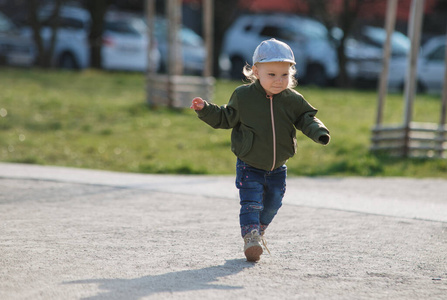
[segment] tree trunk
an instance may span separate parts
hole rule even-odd
[[[40,7],[40,3],[36,0],[30,0],[29,2],[30,6],[28,15],[29,15],[30,24],[33,34],[33,39],[37,49],[36,65],[43,68],[48,68],[52,67],[53,56],[54,52],[59,24],[59,16],[60,10],[63,0],[56,0],[54,3],[54,10],[49,18],[51,26],[51,36],[48,45],[46,45],[41,36],[42,22],[44,20],[40,20],[38,15],[38,11]]]
[[[101,48],[102,50],[102,37],[104,29],[104,19],[110,0],[95,0],[93,1],[85,1],[85,4],[90,13],[92,21],[89,35],[90,53],[90,65],[92,68],[101,69],[102,67]]]

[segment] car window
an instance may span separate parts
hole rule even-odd
[[[442,45],[438,47],[432,52],[427,56],[428,59],[434,61],[441,61],[445,60],[445,45]]]
[[[248,24],[244,26],[243,30],[247,32],[252,30],[253,26],[252,24]]]
[[[62,18],[61,20],[60,27],[72,29],[84,29],[84,25],[82,21],[74,18],[66,17],[68,18]]]
[[[201,47],[203,46],[203,42],[201,37],[198,35],[192,30],[188,28],[183,27],[181,30],[181,39],[183,44],[186,45],[196,47]]]
[[[261,30],[260,34],[263,36],[275,38],[281,40],[289,40],[289,41],[294,39],[296,35],[296,33],[292,31],[292,30],[288,28],[271,25],[267,25]]]
[[[57,20],[56,18],[52,18],[50,17],[43,21],[43,26],[53,26],[57,21],[58,23],[58,27],[60,28],[71,29],[75,29],[80,30],[85,29],[84,24],[81,20],[75,18],[69,17],[61,17]]]
[[[0,14],[0,32],[7,32],[13,30],[15,27],[13,23],[7,19],[8,18],[1,13]]]
[[[365,27],[364,32],[366,40],[369,43],[379,47],[383,47],[387,36],[386,30],[379,28],[369,27]],[[410,41],[406,36],[399,32],[394,32],[391,37],[391,42],[392,50],[394,54],[405,54],[409,52],[410,46]]]
[[[121,34],[137,35],[141,35],[141,34],[137,28],[136,29],[130,21],[120,20],[117,20],[113,21],[106,21],[105,24],[105,30]]]
[[[191,29],[186,27],[182,26],[180,33],[181,33],[181,40],[182,44],[189,46],[198,47],[202,47],[203,45],[203,39]],[[168,33],[167,22],[166,20],[162,19],[157,19],[155,23],[155,33],[157,40],[162,42],[166,42]]]
[[[291,30],[292,30],[297,33],[294,34],[300,33],[308,38],[317,39],[327,39],[328,35],[328,31],[324,25],[316,21],[308,19],[303,19],[296,22],[291,22],[290,25]]]

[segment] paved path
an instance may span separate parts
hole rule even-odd
[[[272,255],[265,254],[257,265],[245,262],[238,225],[238,201],[233,176],[194,176],[146,175],[30,165],[0,163],[0,299],[447,299],[447,181],[438,179],[368,178],[289,178],[284,205],[266,234]]]

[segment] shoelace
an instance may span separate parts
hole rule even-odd
[[[259,235],[256,231],[256,234],[253,230],[250,235],[250,236],[245,237],[245,239],[247,243],[251,243],[252,241],[256,239],[257,240],[259,239],[262,243],[263,246],[271,256],[271,253],[268,248],[267,245],[267,243],[263,235]]]
[[[271,254],[267,246],[267,243],[264,237],[262,236],[260,236],[261,241],[264,247],[267,251],[269,254],[270,256]]]

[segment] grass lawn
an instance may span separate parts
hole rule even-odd
[[[165,108],[151,109],[145,104],[145,88],[144,75],[137,73],[116,73],[95,71],[71,72],[2,68],[0,72],[0,161],[76,167],[131,172],[154,173],[209,174],[234,174],[235,158],[230,149],[230,130],[214,130],[200,121],[191,109],[171,110]],[[376,176],[447,177],[447,159],[404,159],[374,155],[369,152],[371,132],[375,117],[377,96],[375,91],[362,91],[327,88],[297,87],[310,103],[319,109],[318,116],[331,131],[332,141],[327,147],[316,144],[299,132],[298,139],[298,152],[288,163],[289,175],[310,176]],[[414,109],[414,122],[439,122],[440,96],[418,95]],[[403,118],[403,96],[399,94],[389,94],[386,100],[384,124],[400,124]],[[218,80],[214,100],[218,104],[226,104],[234,88],[241,82]]]

